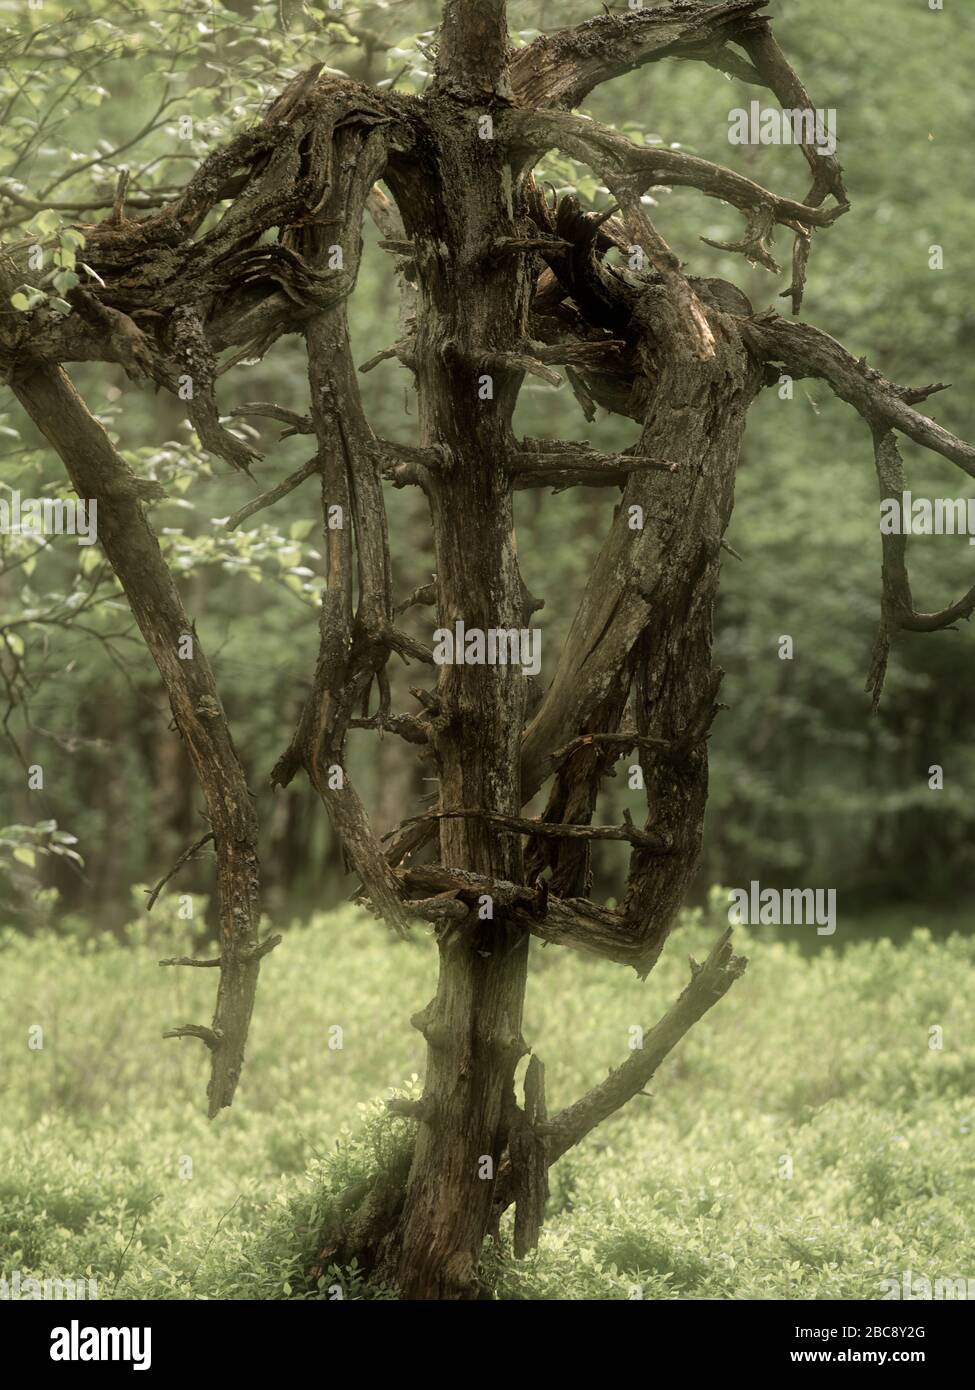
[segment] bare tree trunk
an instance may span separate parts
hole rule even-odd
[[[450,192],[446,222],[426,216],[424,200],[402,196],[407,231],[416,245],[420,300],[417,360],[422,445],[439,445],[448,463],[428,484],[436,556],[439,626],[451,630],[459,619],[469,628],[522,628],[526,617],[513,537],[512,483],[503,462],[512,445],[510,423],[522,374],[500,356],[516,349],[524,335],[530,286],[521,258],[492,261],[492,245],[514,231],[513,173],[499,144],[479,130],[476,114],[487,114],[505,55],[504,5],[493,0],[478,7],[447,6],[441,63],[428,133],[436,151],[438,183]],[[514,1111],[514,1070],[526,1048],[521,1033],[529,936],[494,905],[489,918],[441,935],[439,984],[434,1001],[414,1020],[429,1044],[424,1105],[401,1223],[385,1259],[406,1297],[453,1299],[477,1296],[480,1251],[490,1220],[494,1177]],[[441,668],[431,737],[440,781],[440,809],[488,806],[513,815],[520,809],[520,738],[525,706],[525,677],[515,665],[452,665]],[[461,865],[489,879],[523,881],[520,838],[476,818],[440,822],[440,862]]]

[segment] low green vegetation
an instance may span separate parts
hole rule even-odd
[[[97,1278],[99,1298],[289,1298],[390,1297],[351,1271],[319,1266],[317,1225],[330,1193],[385,1163],[408,1137],[408,1122],[386,1117],[381,1098],[416,1085],[423,1045],[407,1019],[433,993],[436,953],[421,929],[414,944],[395,943],[370,919],[346,909],[291,928],[263,970],[245,1074],[233,1111],[205,1120],[205,1051],[195,1040],[162,1042],[163,1028],[208,1020],[213,983],[208,971],[158,969],[156,959],[186,951],[175,921],[131,929],[125,942],[109,937],[2,934],[0,941],[0,1089],[0,1274],[38,1278]],[[975,1278],[975,1240],[967,1217],[975,1163],[975,1050],[970,1027],[975,940],[959,933],[935,942],[921,921],[904,945],[862,937],[844,949],[844,927],[806,952],[749,928],[735,933],[751,963],[745,976],[660,1069],[650,1098],[640,1097],[554,1168],[548,1219],[537,1254],[522,1263],[486,1248],[484,1274],[501,1299],[880,1298],[884,1278]],[[688,951],[701,958],[720,929],[720,911],[688,914],[657,970],[644,985],[615,966],[552,949],[536,949],[525,1034],[546,1064],[550,1110],[566,1104],[626,1057],[633,1025],[651,1025],[686,981]]]

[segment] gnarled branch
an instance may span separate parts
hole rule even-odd
[[[574,27],[541,36],[515,54],[508,69],[515,98],[525,108],[558,107],[568,109],[579,105],[597,85],[645,64],[665,57],[705,58],[722,52],[728,39],[736,37],[740,25],[767,5],[767,0],[728,0],[698,8],[653,6],[628,14],[604,14]]]
[[[747,959],[733,953],[730,928],[718,940],[702,965],[692,962],[691,979],[676,1001],[658,1022],[644,1034],[642,1049],[633,1051],[628,1059],[578,1100],[538,1126],[538,1133],[545,1138],[547,1161],[552,1165],[600,1124],[641,1093],[665,1059],[695,1023],[725,995],[747,967]],[[496,1189],[496,1203],[499,1214],[518,1197],[516,1166],[517,1155],[508,1155],[499,1166]]]

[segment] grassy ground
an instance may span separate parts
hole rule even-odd
[[[214,982],[211,972],[158,969],[156,959],[185,949],[172,923],[132,931],[132,941],[0,938],[0,1275],[97,1278],[100,1298],[325,1297],[340,1277],[346,1297],[382,1297],[345,1272],[307,1281],[316,1217],[329,1190],[374,1164],[408,1122],[386,1122],[376,1102],[422,1070],[422,1042],[407,1020],[432,994],[436,953],[421,931],[415,944],[391,943],[377,924],[349,910],[291,929],[262,972],[245,1074],[235,1107],[211,1124],[204,1118],[205,1051],[196,1041],[160,1041],[165,1026],[209,1020]],[[812,957],[739,928],[736,947],[752,960],[747,974],[660,1070],[652,1089],[556,1166],[547,1226],[537,1255],[521,1264],[487,1255],[486,1272],[505,1299],[749,1298],[880,1298],[884,1278],[975,1278],[975,1239],[968,1220],[975,1163],[975,1049],[971,1012],[975,939],[959,934],[936,944],[922,928],[902,947],[877,939],[838,950],[824,937]],[[647,983],[556,948],[535,951],[525,1035],[546,1064],[550,1109],[570,1101],[628,1055],[631,1026],[652,1023],[686,981],[686,953],[705,954],[719,927],[692,913]],[[32,1027],[43,1027],[43,1048],[28,1047]],[[943,1030],[941,1049],[929,1047],[932,1027]]]

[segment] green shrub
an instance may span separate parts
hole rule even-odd
[[[344,1188],[403,1158],[411,1124],[388,1117],[381,1098],[417,1092],[424,1048],[408,1018],[432,993],[436,954],[421,928],[412,943],[392,942],[371,919],[347,909],[292,928],[263,969],[239,1100],[212,1123],[205,1119],[206,1056],[194,1040],[163,1042],[163,1028],[209,1017],[213,985],[209,972],[160,970],[155,960],[183,952],[174,921],[131,930],[126,943],[101,937],[0,936],[3,1108],[0,1136],[0,1273],[39,1278],[96,1277],[102,1298],[390,1298],[355,1269],[321,1264],[319,1232],[330,1201]],[[503,1250],[485,1247],[484,1277],[500,1299],[878,1298],[881,1280],[908,1270],[930,1277],[975,1275],[975,1243],[967,1219],[975,1167],[975,1047],[965,1014],[975,974],[975,942],[959,934],[937,944],[921,929],[901,948],[884,941],[819,945],[813,956],[744,929],[737,936],[752,964],[741,982],[691,1033],[654,1079],[652,1099],[638,1098],[557,1164],[540,1249],[524,1262],[510,1259],[511,1213],[502,1222]],[[568,1103],[626,1057],[632,1024],[651,1024],[685,983],[687,950],[700,958],[718,928],[694,912],[645,985],[613,966],[555,950],[534,952],[526,1016],[529,1042],[546,1063],[550,1110]],[[28,1048],[28,1029],[44,1028],[42,1049]],[[942,1031],[943,1048],[928,1047],[933,1027]]]

